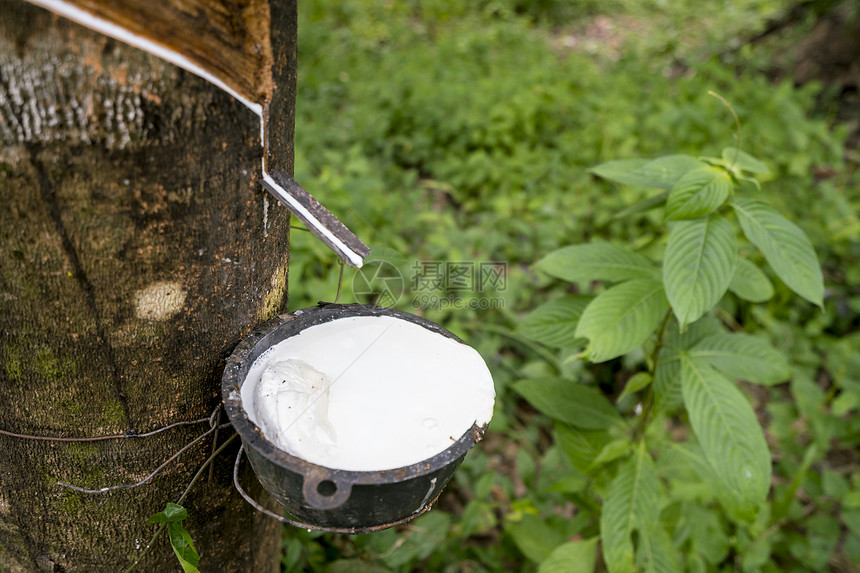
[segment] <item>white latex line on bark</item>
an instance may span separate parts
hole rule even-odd
[[[28,0],[33,4],[42,7],[96,31],[157,56],[202,78],[226,92],[239,101],[261,118],[261,141],[265,146],[265,122],[262,104],[246,99],[221,80],[189,60],[184,56],[144,37],[138,36],[119,26],[101,18],[97,17],[78,7],[59,0]],[[319,233],[325,237],[340,251],[339,255],[344,256],[355,266],[361,268],[364,259],[348,247],[281,186],[276,183],[266,170],[264,157],[262,168],[263,178],[272,189],[287,202],[290,208],[301,214]]]
[[[262,105],[246,99],[222,81],[189,60],[184,56],[146,38],[136,35],[117,25],[95,16],[78,7],[59,0],[28,0],[32,3],[56,13],[89,28],[155,55],[196,75],[215,85],[238,100],[262,118]]]

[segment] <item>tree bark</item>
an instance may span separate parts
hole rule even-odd
[[[260,189],[260,119],[229,96],[172,65],[17,0],[0,0],[0,405],[0,429],[23,434],[82,437],[149,431],[173,422],[207,417],[219,402],[222,363],[238,341],[258,323],[286,310],[290,215]],[[43,442],[0,435],[0,571],[122,571],[137,558],[156,529],[145,520],[179,496],[213,448],[212,438],[194,447],[143,487],[86,495],[57,486],[58,481],[94,488],[139,481],[208,425],[177,427],[152,437],[84,443]],[[200,571],[275,571],[280,543],[280,524],[254,512],[231,488],[232,457],[218,457],[213,481],[199,480],[184,504],[191,516],[185,523],[201,555]],[[160,538],[138,567],[141,572],[179,570],[166,537]]]

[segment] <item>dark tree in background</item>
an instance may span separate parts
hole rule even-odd
[[[237,101],[204,81],[154,57],[17,0],[0,1],[0,429],[24,434],[81,437],[149,431],[173,422],[207,417],[219,403],[222,363],[238,341],[258,323],[286,309],[289,214],[260,190],[260,120]],[[144,487],[87,495],[57,486],[58,480],[90,488],[137,482],[208,426],[201,424],[176,428],[149,438],[82,443],[42,442],[0,435],[0,571],[122,571],[139,554],[155,530],[145,520],[178,496],[213,448],[212,438],[193,448]],[[281,525],[254,512],[231,488],[232,457],[227,454],[217,460],[213,479],[199,481],[184,504],[192,516],[185,523],[201,554],[203,571],[273,571],[277,565]],[[170,571],[179,568],[164,537],[139,566],[140,571]]]

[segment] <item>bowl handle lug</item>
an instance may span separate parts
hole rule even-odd
[[[302,491],[306,502],[314,509],[323,510],[335,509],[345,503],[351,495],[352,483],[340,480],[324,470],[313,469],[304,475]]]

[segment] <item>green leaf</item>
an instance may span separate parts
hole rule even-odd
[[[381,558],[387,566],[396,569],[401,567],[412,561],[425,559],[439,547],[440,541],[446,539],[451,528],[452,517],[443,511],[433,511],[426,513],[413,521],[409,529],[396,537],[389,548],[385,551],[385,556]]]
[[[150,517],[147,523],[150,524],[159,524],[176,522],[180,522],[187,518],[188,518],[188,513],[183,507],[174,503],[168,502],[167,503],[164,511],[157,513]]]
[[[747,334],[722,332],[709,335],[696,344],[688,351],[690,358],[696,361],[704,361],[733,378],[766,385],[771,385],[786,381],[790,375],[789,365],[782,353],[778,351],[767,341],[761,338]]]
[[[798,227],[786,219],[771,206],[759,200],[744,198],[738,198],[730,203],[737,213],[740,224],[745,236],[760,249],[769,264],[784,283],[797,294],[822,308],[824,290],[822,273],[815,252],[806,234]]]
[[[847,527],[855,536],[860,537],[860,510],[843,510],[841,516]]]
[[[807,446],[799,467],[793,471],[793,475],[792,479],[780,497],[774,500],[772,510],[772,518],[775,522],[786,517],[789,511],[798,489],[805,481],[810,468],[819,456],[819,451],[818,447],[814,442]]]
[[[514,389],[539,410],[553,418],[580,428],[593,430],[602,429],[621,423],[621,417],[608,400],[596,389],[567,380],[557,379],[535,379],[519,381],[513,385]]]
[[[742,516],[749,513],[748,509],[742,507],[730,490],[726,483],[709,462],[700,446],[694,443],[672,443],[667,444],[672,452],[680,455],[682,460],[688,464],[693,471],[707,487],[706,491],[725,508],[729,516]]]
[[[564,534],[560,531],[551,527],[539,516],[528,513],[524,513],[520,522],[508,524],[506,531],[511,535],[515,543],[522,553],[530,560],[536,563],[540,563],[549,558],[554,549],[564,542]]]
[[[641,390],[651,384],[652,380],[652,376],[647,372],[638,372],[631,377],[627,382],[623,391],[616,401],[616,402],[620,402],[623,398],[632,393]]]
[[[771,172],[764,163],[745,152],[733,147],[731,148],[726,148],[722,150],[722,157],[727,164],[731,165],[740,170],[755,174],[768,174]]]
[[[765,502],[770,485],[771,473],[771,458],[760,425],[750,404],[735,384],[712,368],[693,360],[686,351],[681,351],[681,383],[685,405],[695,434],[709,462],[740,506],[752,512]]]
[[[665,191],[637,202],[625,208],[613,215],[612,219],[619,219],[634,214],[650,210],[666,203],[667,199],[669,195],[669,191]]]
[[[640,278],[653,278],[658,272],[657,268],[647,259],[620,246],[603,242],[595,242],[564,247],[551,253],[536,263],[535,267],[555,277],[572,282],[581,281],[594,281],[598,280],[614,282]]]
[[[683,570],[680,564],[680,556],[669,535],[658,522],[639,531],[639,542],[637,550],[637,564],[639,568],[647,573],[676,573]]]
[[[680,383],[680,362],[677,351],[687,349],[709,334],[721,331],[720,323],[714,318],[710,316],[706,316],[690,325],[682,333],[677,322],[674,318],[670,320],[658,358],[655,372],[654,387],[655,397],[660,408],[673,409],[683,404]]]
[[[653,462],[645,447],[645,443],[641,442],[634,455],[620,466],[618,473],[609,486],[603,506],[600,522],[600,530],[603,549],[604,560],[610,573],[632,573],[634,569],[633,557],[634,553],[631,535],[634,529],[645,530],[658,521],[660,510],[660,489]]]
[[[638,187],[649,188],[671,189],[675,182],[683,176],[686,172],[703,166],[702,162],[693,157],[684,155],[669,155],[652,160],[638,159],[616,160],[596,166],[588,171],[604,178],[617,182]]]
[[[180,564],[185,573],[199,573],[197,568],[200,558],[194,546],[190,535],[182,525],[182,521],[188,517],[187,510],[177,504],[168,502],[164,511],[155,514],[149,518],[147,524],[167,524],[169,541]]]
[[[570,472],[564,477],[556,478],[546,491],[567,494],[573,494],[582,492],[591,485],[591,480],[585,475],[578,473]]]
[[[587,540],[568,542],[556,547],[550,555],[539,566],[538,573],[593,573],[595,565],[596,556],[597,536]]]
[[[605,445],[598,455],[593,460],[591,466],[595,468],[626,456],[631,450],[633,446],[629,438],[625,437],[611,441]]]
[[[721,169],[709,166],[693,170],[684,175],[673,187],[668,198],[666,206],[666,220],[696,219],[712,212],[725,202],[733,187],[733,183],[728,173]]]
[[[329,564],[324,573],[390,573],[390,570],[384,567],[370,563],[357,558],[351,559],[339,559]]]
[[[526,337],[551,347],[560,348],[575,346],[578,340],[575,335],[576,327],[584,309],[591,301],[593,297],[573,295],[567,295],[540,305],[521,322],[517,330]]]
[[[589,172],[605,179],[624,184],[640,187],[655,187],[651,184],[651,180],[645,177],[642,173],[643,168],[650,162],[646,159],[624,159],[622,160],[614,160],[592,167]]]
[[[729,222],[720,216],[713,215],[705,218],[675,223],[672,227],[664,257],[663,276],[667,297],[682,330],[716,305],[728,289],[737,259],[737,246],[735,234]]]
[[[666,297],[661,280],[639,279],[616,285],[597,296],[584,311],[577,328],[576,336],[589,338],[589,344],[586,350],[591,361],[600,362],[623,355],[642,344],[655,330],[667,308]]]
[[[199,555],[194,547],[190,535],[179,522],[168,522],[168,534],[171,545],[178,560],[183,569],[184,573],[199,573],[197,566],[200,560]]]
[[[755,303],[764,302],[772,298],[774,292],[773,287],[769,279],[761,269],[753,263],[746,259],[739,257],[736,265],[734,274],[728,288],[740,298],[747,301]]]
[[[685,503],[681,509],[681,515],[675,527],[675,531],[683,531],[686,539],[675,537],[675,543],[680,542],[683,546],[689,539],[689,552],[699,555],[710,564],[717,565],[725,560],[732,545],[725,528],[725,520],[719,510],[696,503]]]
[[[575,469],[585,475],[593,475],[594,471],[592,464],[593,460],[610,440],[606,431],[597,431],[581,430],[571,426],[558,423],[554,425],[554,440],[566,455]]]

